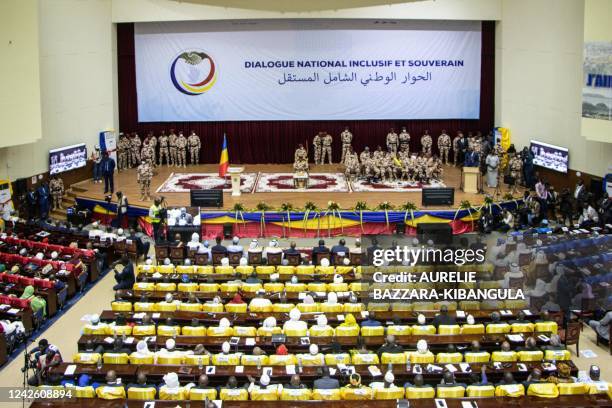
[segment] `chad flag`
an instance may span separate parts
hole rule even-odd
[[[220,158],[219,167],[219,176],[221,177],[225,177],[227,170],[229,166],[229,158],[227,144],[226,135],[224,134],[222,149]]]

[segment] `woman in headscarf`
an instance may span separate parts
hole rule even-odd
[[[33,312],[36,313],[40,310],[42,310],[43,317],[46,317],[46,301],[40,297],[36,296],[34,287],[32,285],[28,285],[24,290],[24,291],[20,297],[20,299],[30,299],[30,306]]]
[[[346,315],[344,322],[339,325],[338,327],[359,327],[354,316],[350,313]]]
[[[235,294],[235,295],[229,303],[234,304],[242,304],[246,303],[242,298],[240,294],[238,293]]]

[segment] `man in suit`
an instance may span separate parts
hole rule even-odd
[[[452,316],[448,315],[448,306],[444,305],[443,304],[440,308],[440,313],[434,317],[432,323],[437,329],[439,325],[452,325],[456,324],[456,319]]]
[[[114,179],[115,161],[109,156],[108,152],[104,152],[104,157],[101,164],[102,168],[102,173],[104,178],[104,182],[105,186],[104,191],[105,194],[109,192],[114,194]]]
[[[349,250],[347,246],[346,248],[346,243],[344,239],[340,239],[338,245],[334,245],[331,250],[332,253],[335,254],[342,252],[346,254],[348,254]]]
[[[468,147],[467,152],[465,155],[464,166],[465,167],[478,167],[480,163],[479,157],[477,153],[470,147]]]
[[[315,380],[313,389],[321,389],[325,390],[332,389],[337,389],[341,387],[338,380],[330,377],[329,370],[328,366],[322,366],[319,371],[321,378]]]
[[[115,272],[115,279],[117,284],[113,286],[113,290],[124,289],[131,289],[135,281],[134,267],[127,254],[123,254],[122,259],[111,266],[113,267],[120,262],[124,267],[121,272]]]
[[[216,245],[211,248],[211,252],[214,253],[221,253],[227,255],[228,251],[226,247],[222,245],[222,238],[219,236],[215,237]]]
[[[319,257],[318,259],[319,254],[328,253],[329,249],[325,246],[325,242],[322,239],[318,241],[318,246],[314,247],[313,246],[312,255],[312,261],[315,266],[319,263]]]

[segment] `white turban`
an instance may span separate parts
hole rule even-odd
[[[422,354],[426,353],[428,349],[428,345],[426,340],[422,339],[417,342],[417,351]]]
[[[329,267],[330,265],[329,259],[325,258],[324,258],[320,261],[320,265],[323,267]]]
[[[391,371],[387,371],[385,374],[384,378],[385,382],[389,383],[389,384],[393,383],[395,378],[393,372]]]
[[[165,258],[164,263],[164,265],[170,265],[171,263],[170,259],[169,258]]]
[[[124,234],[124,230],[121,228],[120,227],[117,231],[117,235],[122,236]]]
[[[248,264],[248,260],[246,258],[242,257],[241,259],[240,257],[240,266],[247,266]]]
[[[339,283],[343,283],[343,277],[339,274],[335,274],[333,279],[334,283],[339,284]]]
[[[423,314],[419,314],[417,318],[418,322],[420,325],[424,325],[426,323],[426,319],[424,315]]]
[[[292,321],[296,321],[300,320],[301,314],[300,310],[297,308],[293,308],[290,312],[289,314],[290,318]]]
[[[468,315],[466,320],[468,325],[473,325],[475,324],[475,320],[474,316],[470,314],[471,315]]]
[[[337,304],[337,294],[334,292],[329,292],[327,296],[327,303],[330,304]]]
[[[269,385],[270,381],[270,377],[266,374],[262,374],[262,375],[260,378],[260,384],[265,387],[266,387]]]
[[[191,260],[188,258],[187,257],[184,261],[184,265],[187,266],[191,266]]]
[[[319,353],[319,349],[318,345],[314,344],[311,344],[309,348],[309,351],[312,356],[317,355]]]
[[[136,349],[138,353],[145,354],[149,353],[149,352],[147,344],[144,340],[140,340],[137,344]]]
[[[93,324],[98,324],[100,320],[100,316],[97,314],[92,314],[90,318],[90,323]]]
[[[321,314],[317,316],[317,325],[320,326],[327,326],[328,320],[325,314]]]
[[[178,389],[180,385],[179,382],[178,376],[175,372],[171,372],[163,376],[163,379],[165,384],[167,388],[174,389]]]
[[[38,252],[35,257],[40,260],[44,259],[44,254],[42,252]]]
[[[167,350],[172,350],[174,349],[176,344],[174,339],[170,338],[171,339],[167,339],[165,345]]]
[[[225,257],[221,259],[221,265],[224,266],[229,266],[229,258]]]
[[[230,345],[227,341],[222,344],[222,352],[226,354],[229,353],[230,349]]]
[[[344,258],[343,260],[343,264],[346,266],[350,265],[350,259],[348,258]]]
[[[167,293],[165,296],[165,302],[170,303],[173,301],[173,297],[171,293]]]
[[[191,241],[194,242],[199,242],[199,234],[197,233],[193,233],[191,237]]]
[[[276,319],[273,317],[267,317],[263,322],[263,327],[269,328],[273,328],[276,327]]]
[[[145,264],[148,265],[152,265],[153,262],[152,259],[148,258],[147,260],[146,258]]]
[[[226,328],[230,327],[230,321],[226,318],[222,318],[219,322],[219,327],[222,328]]]

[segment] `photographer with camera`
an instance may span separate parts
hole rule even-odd
[[[34,376],[29,377],[27,382],[31,386],[37,386],[46,384],[49,380],[49,370],[53,367],[58,366],[62,361],[61,355],[57,347],[48,343],[47,339],[41,339],[36,347],[27,353],[26,364],[22,370],[26,370],[29,368],[33,368],[35,372]]]

